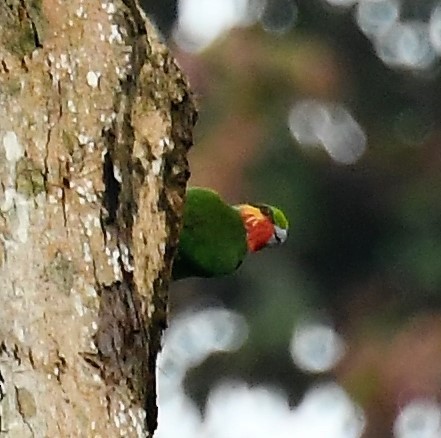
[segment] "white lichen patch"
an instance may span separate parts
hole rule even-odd
[[[77,138],[80,145],[85,145],[92,140],[91,139],[89,136],[88,136],[82,133],[81,133],[77,135]]]
[[[52,78],[52,82],[55,87],[58,83],[62,77],[67,73],[70,79],[73,80],[76,60],[71,60],[67,53],[62,53],[57,57],[53,53],[49,53],[46,60],[46,64],[50,67],[50,73]]]
[[[92,339],[89,344],[89,348],[92,353],[97,353],[98,351],[98,349],[96,344]]]
[[[113,15],[116,11],[116,7],[115,7],[114,3],[110,2],[103,2],[101,5],[102,9],[106,11],[109,15]]]
[[[120,252],[118,248],[116,248],[112,251],[111,260],[111,264],[113,268],[113,271],[115,279],[120,279],[122,276],[121,269],[119,264]]]
[[[159,145],[162,150],[172,151],[174,148],[174,144],[169,137],[164,137],[159,140]]]
[[[75,104],[72,100],[68,100],[67,103],[68,110],[73,113],[77,113],[77,109]]]
[[[14,202],[15,204],[16,218],[18,222],[13,233],[14,236],[19,242],[24,243],[27,241],[28,237],[29,223],[30,223],[29,216],[29,202],[22,194],[16,193]]]
[[[128,423],[127,419],[127,415],[122,411],[121,410],[118,414],[118,416],[120,424],[124,426],[125,425]]]
[[[162,158],[159,158],[152,161],[152,171],[154,175],[159,176],[162,168]]]
[[[60,53],[60,59],[59,64],[60,62],[60,68],[67,69],[65,70],[71,71],[71,64],[67,55],[67,54],[62,53],[61,55]]]
[[[86,195],[86,201],[90,203],[96,203],[98,199],[98,197],[95,193],[87,192]]]
[[[114,24],[112,24],[111,27],[111,32],[108,38],[108,42],[110,43],[114,43],[115,42],[119,44],[122,44],[123,42],[123,38],[118,25]]]
[[[57,204],[58,202],[57,198],[54,195],[50,194],[47,197],[48,203],[52,205]]]
[[[122,176],[120,168],[114,164],[113,167],[114,178],[115,178],[117,182],[122,183]]]
[[[90,246],[88,242],[83,242],[83,258],[86,263],[90,263],[92,262],[92,258]]]
[[[85,236],[91,237],[95,229],[101,228],[100,223],[99,217],[95,215],[89,214],[88,213],[86,217],[81,219],[83,224]]]
[[[165,255],[166,245],[164,241],[161,241],[158,246],[159,251],[161,255],[161,258]]]
[[[156,308],[154,303],[152,302],[150,302],[147,307],[147,314],[150,318],[155,312]]]
[[[113,417],[114,423],[118,429],[119,429],[121,425],[120,426],[120,421],[118,415],[114,415]]]
[[[7,212],[13,208],[14,204],[14,200],[16,192],[16,190],[12,188],[7,188],[4,193],[4,197],[3,201],[0,205],[0,211],[5,212]]]
[[[133,408],[133,407],[128,409],[128,414],[136,431],[137,437],[141,437],[145,436],[144,431],[144,424],[146,416],[146,413],[144,409],[140,408]]]
[[[74,306],[77,313],[80,317],[84,316],[86,312],[86,310],[83,304],[80,296],[76,293],[75,295],[74,293]]]
[[[119,246],[120,248],[121,258],[125,271],[129,272],[133,272],[135,267],[131,264],[130,259],[130,252],[128,248],[125,244],[121,243]]]
[[[86,76],[86,80],[88,85],[92,88],[94,88],[98,87],[99,81],[101,74],[100,72],[90,71],[89,71]]]
[[[76,186],[75,190],[78,194],[79,195],[83,197],[85,197],[86,193],[86,188],[82,186],[78,185],[79,186]]]
[[[11,166],[15,166],[16,162],[24,156],[24,150],[18,139],[17,135],[12,131],[7,131],[3,137],[3,144],[5,151],[6,160],[9,162]]]
[[[93,381],[97,383],[102,383],[102,379],[99,374],[95,373],[93,375]],[[106,403],[103,401],[100,403],[104,405]]]
[[[87,151],[90,153],[94,151],[95,147],[95,143],[92,141],[91,141],[87,143]]]
[[[80,5],[75,12],[75,15],[79,18],[86,18],[87,16],[86,12],[85,11],[83,6],[81,5]]]
[[[97,298],[98,296],[96,289],[92,286],[90,285],[86,285],[85,287],[85,291],[87,295],[88,296],[92,298]]]
[[[99,117],[99,119],[104,125],[104,129],[106,130],[110,128],[110,126],[112,123],[116,118],[116,113],[114,112],[109,113],[111,114],[105,113],[101,113]],[[107,149],[106,148],[103,152],[104,155],[107,151]]]
[[[25,342],[26,338],[24,327],[21,326],[21,325],[14,323],[13,328],[13,332],[14,334],[21,343]]]
[[[6,188],[4,195],[4,200],[0,206],[0,210],[4,213],[8,213],[11,222],[12,238],[13,241],[21,243],[25,243],[28,239],[29,223],[30,222],[29,215],[30,205],[28,200],[21,194],[16,191],[15,188]]]
[[[125,79],[125,78],[130,71],[131,67],[130,64],[127,64],[123,67],[116,66],[115,69],[115,73],[117,74],[118,78],[122,80]]]

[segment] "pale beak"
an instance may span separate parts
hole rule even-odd
[[[268,243],[269,246],[274,246],[282,244],[286,241],[288,235],[288,231],[287,229],[283,229],[279,227],[276,225],[274,225],[274,234],[271,238]]]

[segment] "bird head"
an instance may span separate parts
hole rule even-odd
[[[276,207],[264,204],[241,204],[236,207],[241,215],[247,235],[248,248],[250,252],[260,251],[263,247],[280,245],[286,241],[288,232],[288,222],[283,212]]]

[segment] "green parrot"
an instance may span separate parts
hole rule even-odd
[[[174,280],[190,277],[216,277],[230,274],[237,270],[248,253],[258,251],[264,247],[282,244],[286,240],[288,232],[288,222],[283,212],[277,208],[266,204],[243,204],[232,206],[225,203],[215,191],[206,188],[192,187],[187,190],[187,197],[184,209],[183,224],[178,249],[173,265],[172,276]]]

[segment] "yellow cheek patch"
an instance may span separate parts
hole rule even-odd
[[[247,222],[252,220],[252,224],[254,224],[262,220],[263,220],[267,219],[265,217],[262,213],[259,208],[253,206],[248,204],[242,204],[244,205],[240,205],[239,210],[241,215],[245,220]]]
[[[255,252],[268,245],[269,242],[274,233],[274,227],[270,220],[263,214],[259,208],[248,204],[244,204],[237,207],[243,220],[247,235],[247,239],[248,247],[251,252]]]

